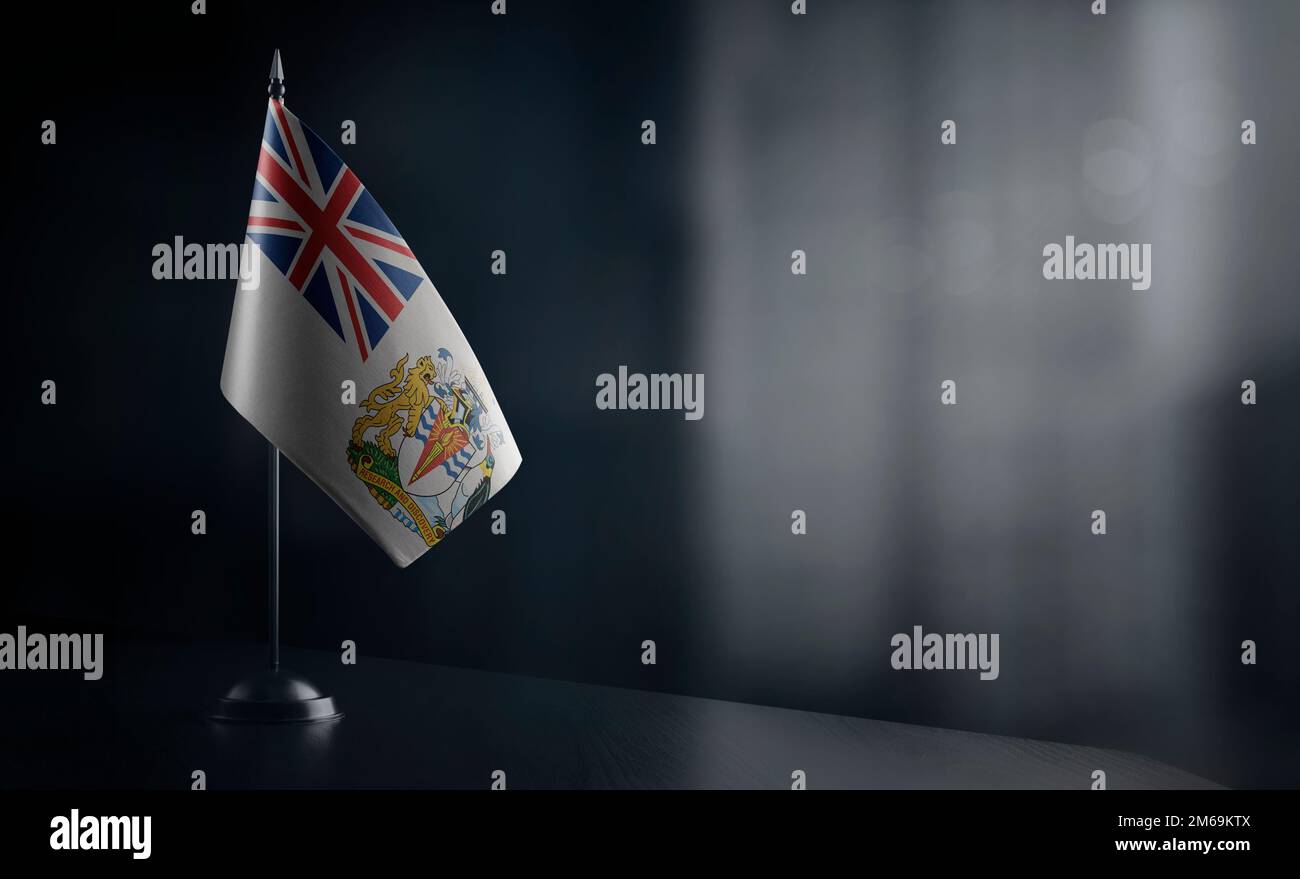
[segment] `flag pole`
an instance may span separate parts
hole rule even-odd
[[[268,441],[269,455],[268,477],[269,481],[268,502],[269,509],[268,562],[270,666],[273,671],[279,669],[279,524],[280,492],[279,473],[280,455],[276,446]],[[268,93],[272,99],[282,104],[285,92],[283,67],[278,47],[274,53],[269,79]]]
[[[306,723],[339,719],[343,717],[332,697],[325,695],[307,679],[280,666],[279,647],[279,584],[280,454],[274,443],[268,442],[268,603],[269,667],[237,682],[209,714],[210,719],[228,722],[259,723],[293,722]],[[276,48],[271,68],[268,90],[271,100],[282,103],[285,92],[284,74],[280,53]]]
[[[269,456],[268,479],[269,483],[268,498],[268,570],[269,596],[269,651],[270,667],[272,671],[279,669],[279,521],[280,499],[279,472],[280,455],[276,446],[268,441]]]

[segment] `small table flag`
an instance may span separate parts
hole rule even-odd
[[[403,568],[436,544],[505,485],[520,467],[522,457],[492,390],[463,333],[397,228],[351,169],[311,130],[273,96],[268,104],[247,226],[250,256],[260,264],[246,275],[261,279],[255,290],[237,289],[220,385],[228,401],[296,466],[328,494]],[[345,394],[351,381],[355,403]]]

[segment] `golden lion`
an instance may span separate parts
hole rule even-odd
[[[368,413],[358,418],[352,430],[351,443],[359,447],[363,444],[365,431],[373,427],[381,427],[377,437],[379,448],[390,457],[396,454],[390,439],[404,427],[405,436],[413,436],[420,417],[431,401],[429,386],[436,381],[436,370],[432,359],[427,355],[419,358],[415,366],[407,371],[403,380],[403,370],[409,356],[403,356],[389,373],[392,380],[374,389],[360,404]],[[406,412],[405,419],[398,413]]]

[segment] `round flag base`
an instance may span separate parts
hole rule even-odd
[[[217,721],[236,723],[311,723],[338,719],[342,717],[332,697],[325,695],[307,679],[287,669],[264,669],[245,678],[234,685],[225,696],[218,699],[210,718]]]

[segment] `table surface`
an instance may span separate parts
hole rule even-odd
[[[155,644],[120,649],[100,682],[86,682],[73,672],[6,674],[0,684],[0,788],[189,788],[193,770],[204,770],[209,790],[240,788],[488,788],[494,771],[505,771],[508,788],[789,788],[794,770],[805,772],[808,788],[1090,788],[1093,770],[1105,770],[1108,788],[1214,788],[1217,784],[1145,757],[1112,750],[367,657],[345,668],[334,653],[285,649],[284,663],[314,680],[337,699],[346,717],[333,723],[257,727],[214,723],[203,718],[213,699],[264,657],[253,647]]]

